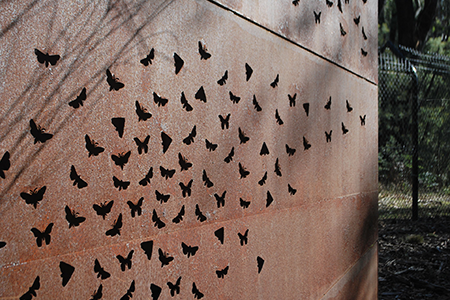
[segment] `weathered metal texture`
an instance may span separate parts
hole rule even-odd
[[[175,283],[181,275],[180,298],[193,298],[192,283],[209,299],[318,299],[326,295],[347,299],[349,294],[364,295],[348,286],[356,278],[367,294],[376,298],[376,278],[372,274],[376,265],[377,171],[377,86],[259,27],[211,2],[198,1],[87,2],[60,4],[54,1],[1,3],[2,43],[0,56],[2,68],[0,136],[1,156],[9,150],[11,166],[0,181],[0,240],[7,243],[0,251],[0,297],[18,297],[26,293],[37,276],[41,279],[36,299],[88,299],[102,283],[104,299],[121,298],[135,279],[134,299],[151,298],[151,283],[162,288],[160,299],[171,298],[167,282]],[[30,130],[30,119],[54,136],[44,142],[35,142]],[[26,203],[21,194],[45,186],[46,190],[36,207]],[[38,247],[32,228],[42,231],[52,222],[50,243]],[[60,55],[62,59],[47,67],[36,60],[35,47],[44,53]],[[65,210],[66,205],[86,220],[70,229]],[[67,286],[62,286],[60,261],[75,267]],[[106,150],[95,156],[88,156],[85,134]],[[108,68],[125,87],[111,91],[106,79]],[[114,204],[104,220],[92,207],[113,200]],[[122,271],[117,255],[127,256],[134,249],[131,269]],[[122,169],[113,162],[112,155],[131,151],[129,159]],[[153,115],[145,121],[139,121],[136,111],[136,100]],[[128,201],[135,203],[143,196],[142,215],[132,216]],[[101,280],[93,270],[96,258],[111,277]],[[139,154],[134,137],[143,141],[149,134],[148,153]],[[119,136],[111,120],[118,117],[125,118],[123,138]],[[85,86],[87,98],[77,109],[69,105],[80,93]],[[72,165],[87,187],[77,188],[70,177]],[[120,214],[123,224],[119,235],[107,236]],[[175,259],[161,268],[159,248]],[[150,261],[140,245],[153,240],[153,252]],[[119,191],[114,185],[113,177],[131,182],[127,188]],[[188,170],[180,171],[179,152],[193,165]],[[191,196],[183,197],[179,183],[187,184],[192,179]],[[185,61],[179,73],[175,75],[174,52]],[[207,48],[210,58],[201,61],[198,46],[199,41]],[[199,247],[195,255],[188,258],[181,244]],[[158,106],[153,99],[153,92],[168,99],[167,104]],[[176,170],[172,178],[162,178],[160,167]],[[153,47],[155,57],[147,67],[141,63]],[[173,140],[163,154],[162,131]],[[230,114],[229,128],[222,129],[219,117]],[[153,167],[153,176],[145,187],[138,184]],[[197,134],[190,145],[183,143],[195,125]],[[202,85],[207,98],[206,103],[194,98]],[[165,204],[157,201],[155,192],[171,195]],[[154,209],[165,226],[159,230],[153,221]],[[193,110],[187,112],[180,100],[182,91]],[[225,190],[225,205],[219,208],[214,194],[222,195]],[[214,186],[207,188],[202,179],[204,169]],[[238,233],[243,234],[248,229],[248,244],[241,245]],[[207,220],[201,223],[195,214],[197,204]],[[172,222],[184,205],[185,213],[179,224]],[[218,146],[213,152],[206,149],[205,138]],[[213,233],[224,227],[224,244]],[[220,279],[215,272],[229,266],[228,273]],[[258,274],[257,257],[265,259],[262,270]],[[241,98],[237,104],[230,100],[229,91]],[[268,147],[269,155],[259,155],[264,142]],[[239,163],[250,173],[241,179]],[[229,75],[224,85],[217,84],[226,71]],[[224,160],[234,146],[234,155],[228,164]],[[288,95],[297,94],[294,106],[290,106]],[[246,81],[246,63],[254,70]],[[292,156],[287,155],[286,144],[296,151]],[[268,176],[264,185],[257,184],[266,172]],[[257,111],[253,103],[254,95],[262,109]],[[243,144],[239,129],[250,139]],[[331,97],[331,110],[323,108]],[[278,86],[270,86],[279,74]],[[274,173],[277,160],[281,174]],[[274,201],[267,205],[268,191]],[[276,110],[284,123],[277,123]],[[240,199],[251,202],[247,209]],[[288,184],[297,191],[289,194]],[[303,107],[309,102],[308,116]],[[331,142],[325,136],[331,130]],[[348,132],[343,135],[343,123]]]

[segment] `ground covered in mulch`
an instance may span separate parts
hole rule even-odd
[[[417,221],[405,220],[379,220],[379,299],[387,300],[394,299],[450,299],[450,217],[423,219]]]

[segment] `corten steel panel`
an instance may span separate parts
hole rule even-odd
[[[192,298],[192,282],[209,299],[318,299],[335,288],[350,268],[363,262],[376,240],[377,174],[377,88],[374,84],[291,43],[210,2],[204,1],[155,1],[100,3],[84,1],[63,4],[54,1],[1,3],[2,19],[0,133],[1,155],[10,152],[10,168],[2,161],[5,179],[0,179],[0,240],[7,243],[0,251],[0,297],[18,297],[26,293],[37,276],[41,279],[36,299],[88,299],[102,283],[104,299],[121,298],[135,279],[134,299],[150,299],[152,283],[162,288],[160,299],[171,298],[167,282],[175,282],[181,275],[180,298]],[[30,131],[30,119],[54,136],[44,142],[36,142]],[[42,231],[52,222],[50,243],[38,247],[32,228]],[[54,65],[39,64],[34,48],[61,57]],[[43,187],[47,188],[35,208],[20,195]],[[65,210],[66,205],[86,220],[70,229]],[[66,286],[62,286],[60,261],[76,268]],[[105,150],[96,156],[88,156],[85,134]],[[106,79],[108,68],[125,87],[111,91]],[[113,200],[114,204],[103,220],[92,207]],[[131,269],[122,271],[117,255],[127,256],[134,249]],[[129,160],[121,170],[111,157],[131,150]],[[103,281],[93,272],[96,258],[111,276]],[[145,121],[139,121],[135,104],[136,100],[153,115]],[[149,134],[148,153],[139,154],[134,138],[142,140]],[[120,214],[123,224],[119,236],[106,235]],[[142,214],[132,217],[128,202],[137,203],[142,196]],[[174,260],[162,268],[157,249],[170,253]],[[119,137],[111,119],[125,118],[123,137]],[[77,188],[70,176],[72,165],[87,187]],[[69,105],[84,88],[87,98],[77,109]],[[140,246],[145,241],[153,241],[153,252],[150,261]],[[193,165],[188,170],[180,171],[179,152]],[[192,179],[191,196],[183,197],[179,183],[187,184]],[[200,248],[189,258],[183,252],[182,243]],[[119,191],[114,185],[113,177],[130,182],[127,188]],[[185,61],[181,70],[175,75],[174,52]],[[211,58],[200,60],[198,41],[207,48]],[[190,146],[183,142],[195,125],[197,134]],[[171,178],[163,179],[159,166],[176,171]],[[153,47],[155,57],[147,67],[141,63]],[[163,154],[162,131],[173,140]],[[153,221],[154,209],[166,226],[158,229]],[[219,116],[230,114],[229,127],[222,129]],[[201,86],[205,89],[206,103],[194,98]],[[169,100],[159,107],[154,101],[153,92]],[[171,195],[166,204],[156,200],[156,192]],[[138,184],[153,167],[153,176],[146,186]],[[193,110],[187,112],[180,100],[182,91]],[[219,208],[214,194],[222,195],[225,190],[225,205]],[[224,227],[224,243],[220,242],[213,232]],[[207,188],[202,179],[204,169],[214,186]],[[207,220],[200,223],[195,213],[197,204]],[[248,229],[248,244],[241,245],[238,233],[243,234]],[[185,213],[180,223],[172,222],[184,205]],[[205,138],[218,146],[213,152],[206,149]],[[215,272],[229,266],[228,273],[220,279]],[[258,274],[257,257],[265,259],[262,270]],[[239,163],[250,173],[244,178],[239,173]],[[264,142],[268,147],[269,155],[259,155]],[[229,92],[240,97],[238,104],[231,102]],[[226,71],[229,75],[224,85],[217,84]],[[234,155],[228,164],[224,160],[234,146]],[[239,135],[239,128],[250,139],[244,143]],[[254,70],[246,81],[246,63]],[[254,95],[262,109],[258,112],[252,102]],[[266,172],[268,176],[264,185],[257,184]],[[369,286],[376,296],[376,283],[371,280]],[[289,95],[295,95],[295,106],[290,106]],[[286,145],[296,151],[288,156]],[[290,195],[287,184],[297,190]],[[274,173],[277,160],[281,173]],[[240,200],[251,202],[246,209]],[[278,85],[270,86],[278,75]],[[268,205],[268,192],[274,200]],[[283,123],[276,121],[276,110]],[[303,107],[309,103],[308,116]],[[325,107],[331,96],[330,110]],[[331,130],[331,142],[325,136]]]
[[[283,37],[344,67],[364,77],[373,82],[377,82],[377,39],[378,35],[377,18],[377,1],[369,0],[337,0],[301,1],[244,0],[208,0],[214,3],[218,3],[228,9]]]

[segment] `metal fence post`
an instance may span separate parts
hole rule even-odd
[[[412,136],[413,151],[412,162],[412,220],[418,220],[418,195],[419,183],[418,176],[419,178],[418,155],[418,134],[419,128],[418,113],[419,109],[418,98],[418,76],[415,68],[411,63],[410,67],[412,71],[413,82],[412,89]]]

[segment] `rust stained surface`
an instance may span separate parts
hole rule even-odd
[[[2,72],[0,114],[0,156],[9,151],[11,167],[1,164],[6,178],[0,180],[0,241],[7,243],[0,250],[0,298],[18,298],[27,293],[38,275],[40,280],[35,299],[89,299],[102,284],[103,299],[116,299],[125,295],[134,279],[133,299],[157,298],[150,285],[161,287],[160,299],[171,298],[169,284],[181,277],[179,298],[191,299],[193,282],[206,299],[319,299],[323,297],[345,299],[353,293],[361,298],[376,298],[376,280],[374,276],[377,208],[377,86],[372,83],[377,68],[364,63],[360,69],[352,67],[352,60],[338,61],[344,69],[230,12],[210,1],[191,1],[94,2],[87,1],[59,4],[53,1],[30,2],[19,1],[0,4],[2,28],[0,58]],[[30,120],[54,136],[43,142],[36,142],[30,131]],[[35,50],[61,57],[55,64],[39,63]],[[86,146],[86,134],[105,150],[90,156]],[[75,268],[66,285],[62,285],[61,261]],[[125,86],[115,91],[107,82],[107,69]],[[37,192],[46,186],[35,208],[23,193]],[[132,266],[122,271],[118,256],[127,257],[132,250]],[[103,219],[93,207],[115,201]],[[102,280],[94,270],[95,260],[111,275]],[[136,101],[152,116],[140,121],[136,111]],[[122,138],[113,124],[113,118],[123,118],[125,122]],[[86,87],[86,99],[76,108],[68,104],[78,97]],[[66,206],[78,219],[79,225],[69,227]],[[139,151],[136,140],[144,141],[148,135],[148,152]],[[185,62],[175,74],[174,52]],[[162,267],[159,250],[174,258]],[[122,222],[119,235],[110,234],[120,215]],[[129,158],[122,168],[114,162],[129,151]],[[181,244],[199,248],[189,258]],[[78,189],[72,167],[87,186]],[[154,57],[146,67],[141,62],[154,48]],[[192,181],[191,194],[183,194],[181,186]],[[142,244],[153,241],[151,256],[143,250]],[[162,133],[170,137],[171,142],[164,153]],[[197,133],[189,145],[184,142],[195,126]],[[211,57],[201,60],[198,42]],[[182,171],[180,155],[193,165]],[[45,239],[45,228],[53,223],[48,244]],[[202,86],[207,100],[195,99]],[[116,186],[119,179],[130,183],[121,190]],[[229,124],[223,128],[219,115],[225,118],[229,114]],[[375,59],[376,47],[371,44],[369,59]],[[167,180],[161,167],[175,172]],[[168,100],[157,105],[154,93]],[[222,228],[223,244],[214,233]],[[131,210],[143,198],[140,212]],[[267,145],[268,155],[260,155],[263,144]],[[206,187],[204,172],[214,185]],[[171,195],[166,202],[156,199],[162,195]],[[217,272],[228,268],[228,272],[220,279]],[[246,63],[253,69],[247,81]],[[226,72],[228,76],[223,85],[217,84]],[[258,273],[258,257],[265,261]],[[214,150],[207,149],[205,139],[212,143]],[[200,222],[196,206],[206,219]],[[181,104],[182,92],[189,104]],[[231,101],[230,92],[241,99]],[[158,228],[156,218],[166,226]],[[223,194],[224,205],[217,204]],[[324,108],[331,97],[330,109]],[[147,175],[147,185],[140,184]],[[242,242],[247,229],[247,243]],[[262,110],[257,111],[254,98]],[[180,223],[173,222],[181,214]]]

